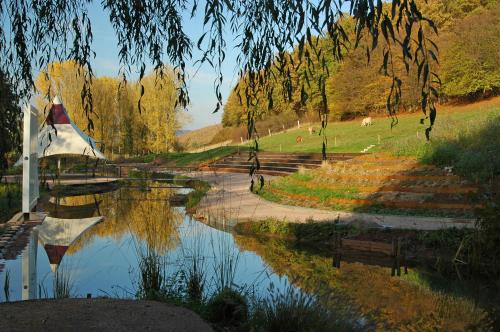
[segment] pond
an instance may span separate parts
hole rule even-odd
[[[410,329],[425,330],[437,328],[443,330],[463,330],[489,322],[488,313],[491,305],[477,300],[475,290],[465,285],[466,291],[458,291],[449,285],[441,285],[418,268],[410,268],[407,275],[391,277],[391,268],[360,260],[344,261],[340,269],[333,268],[331,254],[326,250],[298,245],[284,240],[259,238],[236,235],[221,228],[215,228],[193,219],[182,206],[174,206],[172,197],[187,193],[188,189],[177,188],[164,182],[130,183],[110,192],[61,197],[44,197],[38,209],[47,212],[50,218],[29,234],[26,247],[18,257],[8,260],[0,260],[0,281],[2,288],[8,280],[8,293],[1,291],[0,301],[5,301],[7,294],[10,301],[54,296],[55,278],[64,275],[71,295],[77,297],[109,297],[134,298],[138,295],[140,278],[139,263],[145,252],[153,251],[165,259],[167,275],[175,275],[196,258],[205,272],[205,285],[208,290],[216,288],[221,278],[220,265],[232,265],[229,272],[234,274],[234,284],[256,298],[267,298],[275,289],[283,291],[289,288],[319,297],[323,305],[346,317],[353,325],[364,330]]]

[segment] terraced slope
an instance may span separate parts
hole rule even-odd
[[[260,169],[257,174],[284,176],[297,172],[299,168],[312,169],[322,166],[322,155],[317,153],[283,153],[263,152],[259,154]],[[248,153],[236,153],[221,159],[201,168],[201,170],[208,171],[239,173],[248,173],[252,163],[248,159]],[[356,153],[344,153],[340,154],[329,154],[327,157],[329,162],[334,162],[348,160],[362,154]]]
[[[472,217],[474,209],[483,207],[477,196],[479,188],[475,185],[442,169],[432,166],[419,164],[414,158],[397,158],[384,155],[364,155],[345,160],[335,162],[313,170],[305,171],[272,181],[260,194],[266,199],[292,205],[362,212],[377,212],[387,214],[433,215],[444,216],[461,216]]]

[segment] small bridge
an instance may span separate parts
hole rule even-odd
[[[259,152],[258,157],[260,167],[258,174],[282,176],[297,172],[300,167],[310,169],[320,167],[323,161],[322,153],[288,153],[266,152]],[[248,160],[248,153],[244,152],[235,153],[226,157],[222,158],[200,168],[203,171],[213,171],[231,173],[248,173],[250,167],[252,162]],[[363,155],[363,153],[335,153],[331,154],[327,154],[327,161],[334,162],[348,160],[358,156]]]

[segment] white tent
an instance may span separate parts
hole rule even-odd
[[[92,138],[80,130],[69,117],[58,96],[53,99],[53,104],[45,121],[45,125],[41,129],[38,136],[39,140],[38,153],[38,158],[54,155],[65,155],[69,154],[78,155],[82,155],[100,159],[106,159],[104,155],[96,148],[96,143]]]
[[[89,136],[80,130],[69,117],[58,96],[53,99],[53,104],[45,121],[44,125],[40,128],[38,136],[38,149],[37,153],[39,159],[45,157],[53,155],[81,155],[99,159],[107,159],[96,147],[95,141]],[[20,165],[21,159],[15,164]]]

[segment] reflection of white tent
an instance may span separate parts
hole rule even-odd
[[[80,130],[69,117],[58,96],[53,99],[53,104],[45,121],[45,124],[41,128],[38,135],[38,158],[54,155],[81,155],[88,156],[92,158],[103,159],[107,159],[96,147],[95,141],[89,136]],[[20,165],[21,159],[15,164]]]
[[[94,202],[88,203],[81,205],[65,205],[51,202],[50,200],[44,204],[44,210],[50,215],[54,217],[61,218],[73,219],[80,218],[88,218],[92,217],[96,215],[99,216],[99,206],[101,202],[96,199]]]
[[[96,217],[80,219],[62,219],[50,217],[46,217],[44,221],[41,225],[37,226],[39,242],[43,245],[49,259],[49,261],[52,271],[56,271],[66,251],[82,234],[96,224],[102,221],[103,217]]]

